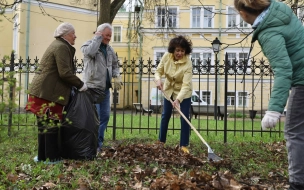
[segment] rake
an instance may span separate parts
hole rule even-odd
[[[216,155],[208,144],[196,129],[191,123],[188,119],[180,110],[178,107],[175,107],[175,108],[179,113],[185,120],[189,125],[191,128],[197,135],[203,143],[207,146],[208,150],[208,158],[209,162],[210,160],[215,161],[221,161],[222,159],[222,158]],[[173,101],[169,98],[168,97],[162,89],[160,89],[164,95],[167,100],[169,100],[173,105]]]

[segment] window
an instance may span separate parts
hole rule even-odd
[[[156,52],[156,60],[161,60],[161,59],[164,54],[164,52]]]
[[[248,59],[248,53],[239,53],[239,58],[238,67],[238,71],[239,73],[243,73],[244,65],[244,61]]]
[[[247,92],[238,92],[238,106],[247,106]]]
[[[237,27],[244,28],[248,27],[248,24],[245,22],[244,21],[236,11],[233,7],[228,7],[228,26],[229,28],[233,27]]]
[[[211,28],[213,25],[213,8],[211,7],[196,7],[192,8],[192,28],[199,28],[203,27],[204,28]]]
[[[237,72],[236,74],[243,74],[245,68],[244,67],[244,61],[248,59],[248,53],[246,53],[250,50],[244,49],[240,50],[234,49],[236,50],[232,50],[232,52],[227,52],[228,56],[228,62],[230,67],[228,71],[230,74],[234,74],[236,72]],[[247,74],[251,72],[251,70],[250,66],[251,64],[249,60],[247,63],[246,72]],[[238,62],[235,62],[236,61]]]
[[[114,31],[114,40],[112,41],[117,42],[121,42],[121,27],[119,26],[115,26],[113,27]]]
[[[193,8],[192,11],[192,27],[195,28],[200,28],[201,26],[200,27],[201,17],[201,8]]]
[[[160,27],[168,27],[173,28],[177,27],[177,8],[167,8],[167,9],[162,7],[158,7],[157,10],[157,26]]]
[[[203,53],[203,65],[207,65],[208,60],[208,58],[211,63],[211,53]]]
[[[239,16],[240,20],[240,24],[239,27],[243,28],[247,28],[248,27],[248,23],[247,23]]]
[[[230,66],[229,70],[232,71],[235,69],[235,63],[236,57],[236,53],[227,53],[228,55],[228,62]]]
[[[192,53],[191,55],[193,67],[193,73],[197,73],[198,71],[198,69],[200,65],[200,53]]]
[[[212,16],[213,18],[212,13],[212,8],[210,7],[205,7],[204,10],[204,28],[211,28],[212,26]]]
[[[211,91],[202,91],[202,100],[205,101],[209,106],[210,102],[211,96]]]
[[[236,25],[236,17],[237,13],[235,11],[232,7],[229,7],[228,10],[228,27],[235,27]]]
[[[241,63],[242,65],[243,61],[244,61],[248,59],[248,53],[239,53],[239,63]]]
[[[203,61],[202,59],[203,66],[202,70],[205,72],[209,71],[207,72],[209,72],[211,68],[210,69],[211,65],[210,63],[211,63],[211,53],[203,53]],[[208,66],[208,63],[207,65],[208,60],[208,58],[210,62]]]
[[[298,9],[298,17],[299,19],[303,24],[304,20],[304,7],[302,7]]]
[[[227,92],[227,105],[231,106],[235,105],[235,92]]]

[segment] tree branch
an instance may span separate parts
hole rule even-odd
[[[15,1],[11,4],[7,4],[7,2],[3,3],[3,1],[1,0],[0,3],[0,8],[3,9],[7,8],[8,7],[13,7],[15,4],[22,3],[22,0],[19,0]]]
[[[115,16],[123,4],[124,4],[125,0],[115,0],[111,3],[110,10],[111,8],[110,17],[110,22],[112,23],[115,17]]]

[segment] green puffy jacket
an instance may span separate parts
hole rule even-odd
[[[45,52],[29,88],[29,94],[33,95],[37,97],[63,105],[67,105],[69,99],[72,86],[79,88],[83,87],[83,82],[74,74],[76,69],[73,62],[75,52],[75,48],[73,47],[67,42],[61,38],[56,38],[50,45]]]
[[[268,111],[275,111],[282,113],[286,104],[289,95],[289,91],[292,86],[304,85],[304,28],[302,24],[290,8],[286,4],[272,0],[269,9],[269,11],[265,17],[255,30],[253,34],[252,42],[258,40],[264,54],[270,62],[271,67],[274,72],[274,83],[268,107]]]

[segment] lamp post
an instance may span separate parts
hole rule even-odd
[[[217,54],[218,54],[220,50],[220,46],[223,44],[217,39],[219,38],[216,37],[211,44],[212,44],[213,51],[215,55],[215,92],[214,109],[214,119],[217,120],[217,115],[218,109],[217,111],[218,95],[217,85],[218,83],[218,63]]]

